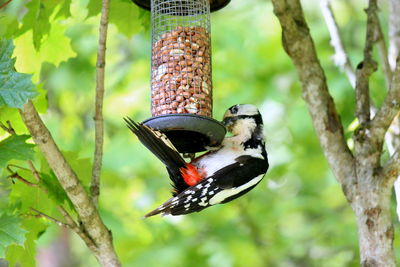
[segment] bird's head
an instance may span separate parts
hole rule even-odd
[[[232,132],[233,135],[238,135],[245,132],[249,132],[253,133],[257,129],[262,129],[263,123],[261,115],[258,109],[254,105],[248,104],[238,104],[229,108],[225,113],[223,117],[223,123],[229,132]]]

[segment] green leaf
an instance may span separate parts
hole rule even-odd
[[[11,58],[14,46],[10,40],[0,39],[0,107],[6,106],[16,108],[20,108],[30,99],[31,99],[37,95],[37,93],[34,89],[35,87],[31,80],[31,75],[19,73],[14,70],[15,59]]]
[[[18,73],[16,72],[10,72],[6,74],[0,74],[0,106],[7,106],[15,108],[21,108],[26,103],[28,99],[31,99],[38,94],[33,90],[35,87],[31,81],[32,75]]]
[[[118,30],[122,33],[129,37],[139,32],[142,26],[141,23],[141,15],[139,11],[139,7],[128,0],[116,0],[110,2],[109,22],[117,26]],[[88,11],[88,17],[95,16],[101,12],[101,1],[95,0],[90,0],[87,7]]]
[[[39,0],[33,0],[26,5],[28,12],[24,17],[22,26],[20,30],[21,34],[31,29],[33,33],[33,43],[36,50],[40,49],[41,40],[42,42],[43,37],[49,33],[51,27],[50,20],[51,11]]]
[[[40,51],[37,51],[32,43],[34,38],[32,31],[29,31],[15,39],[15,43],[16,47],[13,54],[16,56],[16,61],[15,65],[18,70],[27,73],[33,73],[33,82],[39,82],[40,72],[43,61],[53,64],[57,67],[60,63],[69,59],[70,58],[75,56],[76,54],[72,49],[70,39],[65,35],[66,25],[55,22],[52,25],[49,35],[44,39],[45,41],[42,45]]]
[[[41,173],[41,179],[40,186],[44,187],[47,191],[48,196],[52,199],[58,204],[63,204],[65,200],[69,200],[64,190],[58,180],[54,174],[54,173],[49,174]]]
[[[6,249],[9,246],[13,244],[22,244],[25,240],[25,235],[27,231],[21,228],[21,221],[19,217],[4,214],[0,216],[0,258],[4,258]]]
[[[21,135],[25,134],[29,134],[29,132],[21,119],[18,109],[13,108],[9,107],[0,107],[0,122],[4,123],[5,125],[6,121],[10,121],[15,131]],[[2,129],[0,129],[0,135],[2,135],[3,136],[6,132]],[[36,104],[37,100],[33,102]]]
[[[42,220],[35,218],[27,218],[22,221],[22,227],[27,230],[29,230],[28,234],[26,234],[26,239],[23,246],[17,245],[12,245],[7,249],[6,258],[10,266],[36,267],[36,262],[35,258],[36,254],[36,241],[46,230],[49,225]]]
[[[149,32],[151,28],[151,13],[149,11],[142,8],[139,8],[139,19],[141,23],[142,26],[146,32]]]
[[[18,30],[18,22],[17,17],[9,14],[3,13],[4,14],[0,14],[0,36],[2,36],[6,38],[8,38],[12,37],[14,33]]]
[[[67,17],[71,15],[69,9],[71,0],[45,0],[47,1],[39,0],[31,0],[26,6],[28,13],[23,17],[22,25],[18,32],[18,36],[31,30],[33,34],[33,45],[38,52],[45,38],[45,36],[50,34],[51,29],[53,24],[52,19],[60,17]]]
[[[11,71],[13,68],[15,63],[15,59],[12,58],[13,48],[14,48],[11,40],[2,39],[2,41],[0,38],[0,72],[2,73]]]
[[[101,12],[101,1],[95,0],[89,0],[87,7],[88,12],[87,17],[90,17],[95,16]]]
[[[60,0],[61,4],[59,11],[57,13],[55,18],[64,17],[66,18],[71,16],[70,8],[71,2],[71,0],[63,0],[65,1],[61,1]]]
[[[139,7],[130,1],[126,0],[118,0],[114,1],[111,1],[110,6],[110,19],[109,17],[110,22],[116,25],[119,31],[129,37],[139,32],[141,28],[141,22],[139,19]]]
[[[34,153],[33,149],[34,145],[33,144],[29,144],[25,142],[31,136],[25,135],[13,135],[5,139],[0,142],[0,168],[4,167],[8,161],[14,159],[25,160],[29,160],[33,159],[33,155]]]

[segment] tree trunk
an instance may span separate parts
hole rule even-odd
[[[355,213],[357,221],[360,252],[360,261],[362,267],[370,267],[374,266],[391,267],[396,266],[393,248],[394,230],[391,219],[390,206],[391,188],[380,183],[381,178],[371,175],[368,177],[362,177],[355,185],[357,189],[351,202],[352,209]]]
[[[324,72],[320,64],[310,32],[305,20],[300,0],[272,0],[274,11],[282,26],[282,40],[284,49],[291,58],[298,72],[302,87],[302,92],[310,113],[323,150],[333,172],[341,186],[356,216],[358,227],[361,266],[366,267],[376,266],[389,267],[396,266],[393,248],[394,231],[391,219],[390,208],[391,190],[394,180],[400,174],[400,151],[395,152],[383,167],[380,165],[384,135],[399,110],[400,96],[400,60],[398,58],[389,90],[382,105],[371,119],[369,97],[369,77],[375,70],[375,63],[372,58],[372,48],[376,40],[375,34],[380,25],[377,14],[377,0],[369,0],[369,5],[367,11],[367,25],[366,42],[364,52],[364,60],[357,66],[356,93],[356,113],[359,124],[358,128],[354,133],[354,152],[350,151],[345,138],[342,124],[333,100],[329,92]]]
[[[118,258],[115,253],[112,253],[111,249],[113,249],[112,247],[104,250],[107,253],[103,253],[99,251],[95,253],[94,254],[101,266],[106,267],[120,267],[121,265]]]

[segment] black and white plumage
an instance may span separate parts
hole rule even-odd
[[[269,167],[263,134],[263,123],[261,115],[255,106],[248,104],[241,104],[230,107],[224,115],[223,122],[232,136],[225,137],[220,146],[191,161],[187,164],[165,135],[149,127],[136,123],[129,119],[125,119],[130,129],[148,149],[160,159],[166,166],[174,188],[173,197],[156,209],[145,215],[146,218],[158,214],[181,215],[200,211],[210,206],[228,202],[239,197],[254,188],[263,178]]]

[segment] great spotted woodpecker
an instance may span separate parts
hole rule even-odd
[[[173,197],[154,210],[146,214],[145,217],[161,214],[181,215],[200,211],[210,206],[228,202],[239,197],[254,188],[263,178],[269,167],[263,134],[263,123],[261,114],[255,106],[248,104],[241,104],[230,107],[224,114],[223,123],[232,136],[225,137],[220,146],[187,163],[164,134],[149,127],[135,122],[128,118],[124,119],[129,128],[149,150],[159,158],[165,165],[173,184]]]

